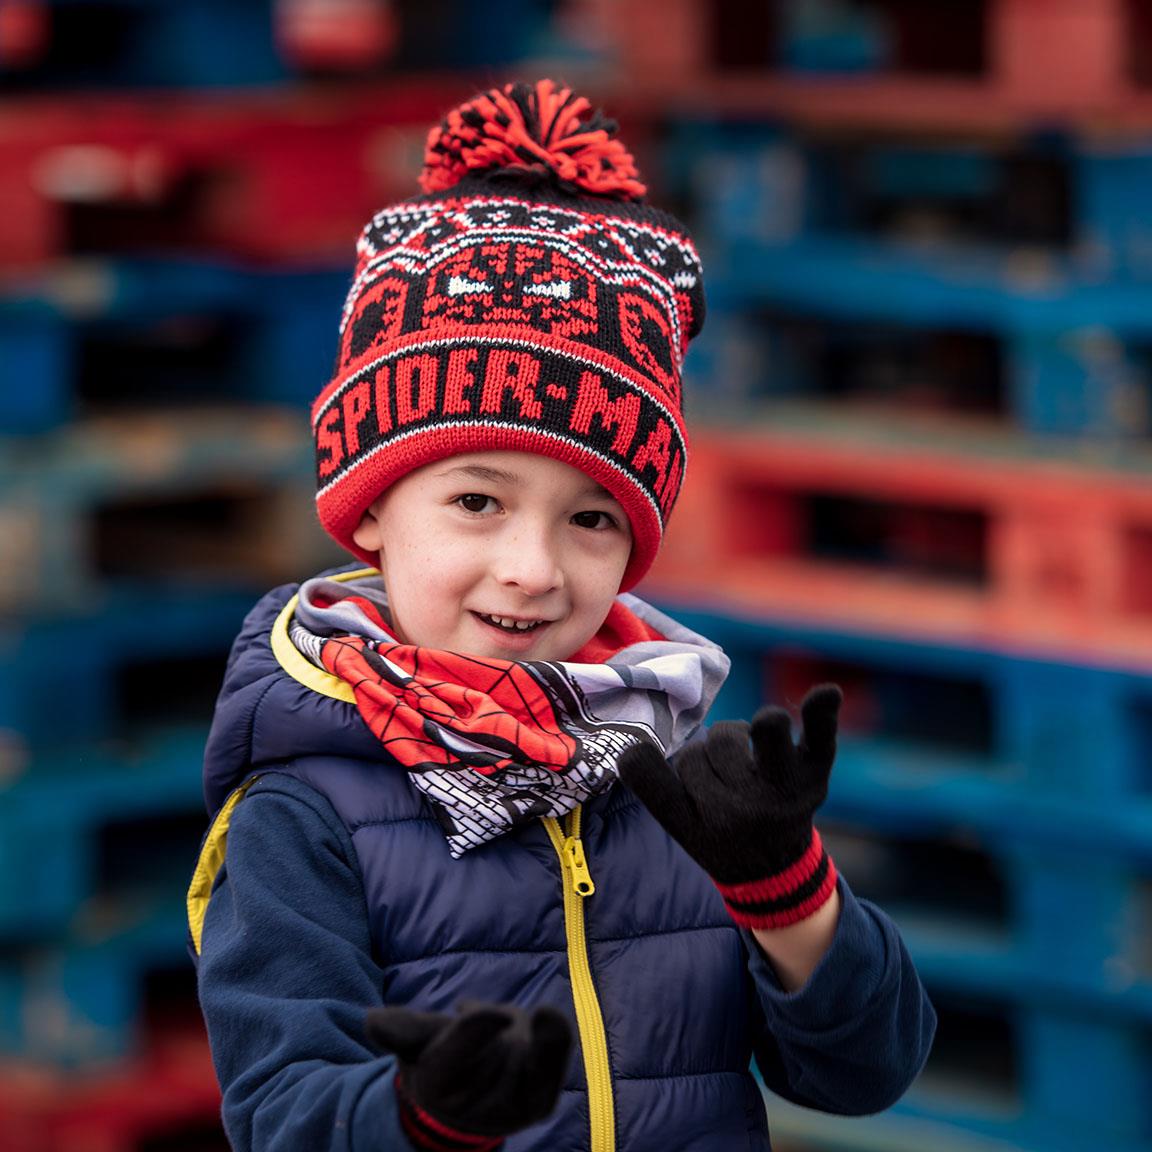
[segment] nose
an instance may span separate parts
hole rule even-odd
[[[495,575],[501,584],[516,587],[526,596],[538,597],[561,588],[564,582],[563,569],[558,550],[550,534],[543,527],[526,527],[508,534],[501,542],[494,564]]]

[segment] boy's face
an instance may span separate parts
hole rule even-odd
[[[361,548],[378,554],[397,638],[405,643],[506,660],[562,660],[572,655],[597,633],[616,596],[631,553],[630,523],[617,501],[582,471],[549,457],[514,451],[486,451],[453,456],[410,472],[387,491],[366,514],[353,537]]]

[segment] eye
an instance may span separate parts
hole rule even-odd
[[[572,523],[579,527],[594,530],[605,530],[618,527],[618,523],[615,517],[606,512],[589,510],[575,514],[572,518]]]
[[[466,512],[477,514],[494,511],[497,502],[491,497],[477,493],[471,493],[458,496],[454,502]]]

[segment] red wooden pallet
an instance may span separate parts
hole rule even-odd
[[[724,601],[743,610],[959,644],[972,643],[1031,653],[1152,668],[1152,480],[1145,475],[1108,472],[1066,463],[993,459],[816,439],[763,431],[748,433],[695,432],[685,487],[649,586],[662,595]]]
[[[737,114],[774,112],[807,122],[987,130],[1011,129],[1027,123],[1078,122],[1087,127],[1137,129],[1152,124],[1152,18],[1137,0],[988,0],[982,47],[984,71],[971,75],[925,74],[912,67],[845,76],[774,72],[766,61],[763,69],[718,67],[713,58],[717,12],[746,17],[752,9],[738,4],[712,5],[710,0],[584,0],[584,8],[612,43],[624,82],[613,107],[622,101]],[[903,5],[904,13],[931,22],[939,18],[935,6]],[[927,24],[911,33],[921,38],[933,34]]]
[[[24,99],[0,113],[0,266],[27,266],[90,251],[215,250],[257,259],[313,259],[334,255],[347,260],[359,229],[382,204],[413,193],[427,127],[463,94],[460,80],[400,84],[325,93],[172,96],[144,101],[110,97]]]
[[[134,1152],[143,1140],[161,1148],[166,1137],[173,1140],[187,1130],[202,1132],[218,1124],[220,1096],[202,1029],[192,1023],[159,1038],[145,1055],[113,1067],[76,1073],[16,1064],[0,1067],[0,1146],[7,1152]]]

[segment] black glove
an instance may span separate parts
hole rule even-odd
[[[505,1136],[544,1119],[553,1111],[567,1067],[573,1036],[567,1017],[552,1007],[539,1007],[530,1013],[510,1004],[463,1003],[457,1015],[421,1012],[398,1006],[375,1007],[366,1012],[366,1033],[376,1048],[396,1054],[400,1061],[396,1082],[402,1124],[410,1141],[421,1149],[438,1150],[465,1147],[477,1152],[498,1148]]]
[[[812,823],[814,812],[825,800],[836,747],[837,717],[843,694],[837,685],[827,684],[812,688],[801,705],[803,727],[799,745],[793,744],[790,716],[776,705],[762,708],[751,722],[722,722],[711,728],[702,744],[689,745],[679,752],[674,769],[651,743],[632,747],[620,757],[619,775],[667,831],[711,875],[737,924],[754,929],[777,929],[811,916],[835,891],[836,872]]]

